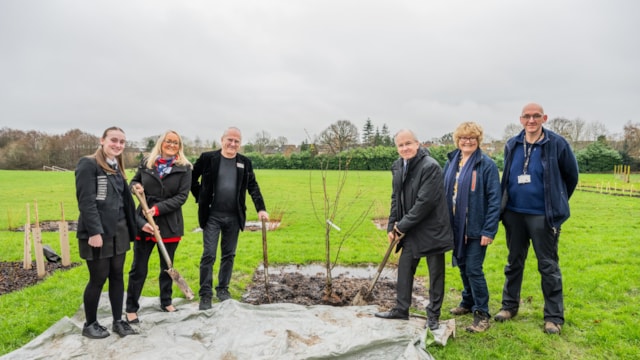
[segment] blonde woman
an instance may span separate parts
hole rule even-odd
[[[160,136],[150,154],[142,160],[130,184],[132,191],[143,191],[155,222],[158,227],[170,259],[173,263],[174,256],[184,232],[184,225],[182,208],[188,197],[191,184],[192,166],[184,154],[184,145],[181,137],[176,131],[170,130]],[[156,243],[153,233],[141,232],[136,237],[134,244],[134,257],[129,275],[126,304],[126,314],[128,323],[138,323],[139,300],[144,283],[148,273],[148,264],[150,256]],[[172,303],[172,279],[166,271],[169,267],[158,250],[160,262],[159,276],[160,296],[160,310],[167,312],[173,312],[178,310]],[[138,212],[139,221],[147,222],[139,207]]]

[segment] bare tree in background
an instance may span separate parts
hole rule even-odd
[[[32,130],[23,134],[19,139],[11,143],[4,149],[3,160],[7,169],[18,169],[22,170],[31,169],[38,169],[47,164],[45,164],[41,156],[46,142],[46,134]]]
[[[624,146],[627,151],[627,155],[636,159],[640,159],[640,123],[636,123],[634,124],[629,121],[624,125]]]
[[[271,135],[267,132],[263,130],[255,134],[252,144],[254,147],[254,151],[259,152],[257,153],[263,154],[272,141]]]
[[[595,121],[597,122],[591,122],[586,126],[585,133],[585,137],[590,141],[597,141],[597,139],[603,136],[605,136],[608,132],[605,125],[603,123],[599,122]]]
[[[576,141],[580,141],[584,140],[586,123],[584,120],[577,118],[573,121],[573,131],[572,138]]]
[[[503,140],[506,141],[520,133],[521,130],[522,132],[522,126],[519,124],[511,123],[506,126],[504,130],[503,136]]]
[[[274,144],[277,146],[281,147],[288,144],[288,140],[287,138],[283,136],[279,136],[274,140]]]
[[[569,120],[565,118],[558,117],[548,121],[545,125],[548,128],[564,137],[570,142],[577,141],[573,136],[574,132],[574,128],[573,123]]]
[[[319,138],[320,144],[328,146],[333,155],[354,147],[358,144],[359,138],[358,130],[356,126],[348,120],[338,120],[336,123],[332,124],[322,132]]]

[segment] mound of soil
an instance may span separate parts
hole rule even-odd
[[[310,306],[317,305],[349,306],[361,290],[364,295],[371,283],[371,279],[357,278],[345,275],[341,275],[332,278],[332,286],[333,292],[329,297],[325,293],[326,276],[312,276],[294,272],[290,273],[284,272],[276,274],[269,273],[269,279],[268,286],[265,286],[264,271],[258,270],[254,275],[252,283],[248,287],[242,298],[243,302],[257,305],[272,303],[291,303]],[[384,310],[394,308],[396,296],[396,282],[386,279],[379,279],[370,295],[365,299],[368,305],[375,305]],[[413,293],[414,293],[413,306],[420,309],[426,307],[425,300],[419,296],[427,293],[421,281],[416,280],[414,284]]]
[[[264,270],[257,270],[254,274],[253,280],[242,297],[242,302],[258,305],[272,303],[291,303],[308,306],[315,305],[351,306],[355,296],[360,292],[365,293],[371,283],[371,279],[360,278],[344,275],[335,276],[332,280],[332,295],[325,294],[326,276],[316,275],[308,275],[297,272],[282,272],[275,274],[269,274],[269,285],[265,287]],[[42,281],[55,271],[68,269],[80,265],[80,263],[72,263],[70,267],[64,267],[58,262],[45,262],[46,275],[42,279],[38,279],[35,261],[30,269],[23,269],[23,262],[0,262],[0,295],[15,291]],[[375,305],[384,310],[392,308],[395,304],[396,292],[395,281],[381,278],[377,282],[371,294],[365,299],[368,305]],[[426,300],[419,295],[426,294],[426,289],[418,279],[414,284],[414,291],[413,306],[422,310],[426,304]]]

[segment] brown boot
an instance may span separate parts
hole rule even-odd
[[[489,315],[480,311],[475,311],[474,316],[474,323],[466,328],[467,332],[477,333],[486,331],[490,326],[489,318],[490,319]]]
[[[494,316],[495,321],[502,322],[512,319],[516,315],[517,311],[514,311],[506,309],[503,309],[498,312],[495,317]]]
[[[560,334],[561,330],[561,326],[562,325],[547,321],[546,320],[544,328],[544,332],[548,334]]]
[[[453,315],[457,316],[464,315],[472,312],[471,311],[471,310],[467,308],[461,306],[457,306],[457,307],[450,309],[450,313]]]

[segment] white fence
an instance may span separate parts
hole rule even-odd
[[[70,170],[61,167],[55,166],[45,166],[47,165],[43,166],[43,171],[68,171]]]

